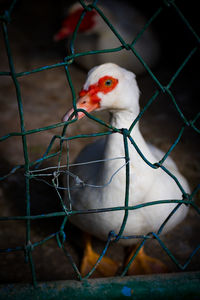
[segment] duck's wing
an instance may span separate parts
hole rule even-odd
[[[70,173],[72,173],[71,180],[71,188],[75,187],[74,185],[82,184],[83,188],[85,183],[86,184],[99,185],[100,176],[100,172],[103,166],[104,151],[105,147],[106,138],[101,138],[90,144],[85,147],[84,148],[80,153],[76,159],[73,166],[70,169]]]

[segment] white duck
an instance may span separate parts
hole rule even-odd
[[[87,12],[79,28],[79,32],[75,44],[75,53],[119,47],[121,44],[114,34],[98,13],[94,10]],[[125,2],[116,1],[112,1],[99,1],[98,6],[103,12],[122,37],[127,43],[131,43],[142,29],[147,21],[141,13],[136,10],[133,6]],[[88,70],[98,64],[101,64],[107,62],[112,62],[118,64],[123,67],[131,69],[137,74],[142,74],[145,70],[143,66],[131,51],[123,50],[119,52],[107,53],[95,55],[88,55],[75,60]],[[151,29],[147,28],[134,46],[136,50],[139,54],[150,67],[154,66],[158,60],[160,52],[159,43]],[[83,8],[80,3],[76,3],[68,9],[68,15],[64,20],[61,28],[58,33],[54,36],[54,40],[58,41],[71,36],[82,12]]]
[[[109,110],[111,114],[111,125],[119,129],[124,128],[129,128],[139,112],[139,91],[135,77],[133,73],[112,63],[106,63],[90,70],[79,99],[77,103],[77,108],[85,109],[88,113],[94,110]],[[77,186],[71,191],[72,195],[73,207],[78,210],[87,209],[95,209],[122,206],[124,206],[126,176],[125,171],[124,160],[117,159],[108,161],[103,164],[90,164],[76,167],[74,172],[86,185]],[[182,193],[174,180],[161,169],[153,169],[146,164],[137,152],[131,143],[128,143],[130,159],[130,173],[129,206],[133,206],[139,204],[158,200],[175,199],[182,199]],[[127,222],[122,236],[139,235],[145,235],[151,232],[156,232],[177,204],[171,203],[169,204],[162,204],[144,207],[136,210],[129,210]],[[114,211],[94,214],[77,215],[71,218],[72,222],[82,230],[103,240],[107,240],[110,231],[119,232],[124,216],[124,211]],[[124,157],[124,149],[123,136],[119,133],[114,133],[89,145],[83,150],[77,159],[77,163],[91,161],[101,159],[108,159],[120,157]],[[131,136],[139,148],[148,160],[152,163],[158,162],[163,157],[164,153],[155,147],[146,143],[139,129],[139,124],[137,123],[131,132]],[[163,266],[161,262],[153,258],[148,257],[142,250],[137,257],[138,260],[143,260],[143,266],[142,270],[135,270],[135,273],[141,272],[145,273],[152,272],[156,269],[162,271]],[[167,232],[184,219],[189,209],[184,203],[168,221],[165,226],[163,233]],[[190,189],[186,180],[179,172],[175,164],[170,157],[165,161],[165,167],[169,169],[178,179],[186,192],[189,193]],[[81,270],[84,275],[88,261],[93,265],[98,257],[93,251],[88,240],[84,261]],[[132,245],[139,241],[135,239],[120,239],[119,242],[124,245]],[[109,259],[102,262],[109,265],[111,270],[105,271],[105,274],[113,275],[112,271],[114,268],[112,263]],[[72,108],[64,117],[64,121],[67,121],[74,110]],[[130,268],[130,273],[134,273],[134,269],[138,263],[136,259]],[[86,186],[91,185],[106,185],[103,188],[97,188]],[[83,112],[78,112],[78,120],[85,116]],[[118,170],[109,185],[105,184],[109,182],[112,176]]]

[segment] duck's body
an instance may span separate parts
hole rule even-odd
[[[79,166],[73,171],[84,183],[98,187],[85,186],[81,185],[72,190],[73,207],[78,210],[85,209],[95,209],[121,206],[124,206],[126,177],[125,172],[125,159],[108,160],[114,158],[124,157],[124,146],[122,133],[114,133],[101,140],[86,147],[78,157],[77,162],[85,162],[105,159],[105,162]],[[129,207],[143,203],[160,200],[182,199],[182,193],[174,180],[161,169],[153,169],[146,164],[129,141],[130,171]],[[167,217],[177,204],[176,203],[155,205],[129,211],[127,223],[123,235],[134,235],[147,234],[152,231],[156,232]],[[124,85],[124,92],[118,100],[119,94],[114,90],[109,93],[114,93],[112,98],[116,99],[109,108],[112,112],[111,125],[117,128],[129,128],[139,112],[139,105],[138,101],[139,93],[134,76],[131,81],[133,88],[129,86],[128,78]],[[124,210],[111,212],[83,215],[78,215],[72,218],[73,223],[82,229],[102,239],[106,240],[110,231],[112,230],[118,233],[124,216]],[[152,163],[158,162],[164,154],[158,149],[153,146],[146,143],[139,129],[138,122],[133,129],[131,135],[137,145],[147,159]],[[94,83],[98,80],[98,75],[112,75],[113,70],[118,72],[119,71],[123,73],[124,69],[120,68],[113,64],[104,64],[95,69],[89,74],[89,78],[93,78]],[[188,210],[186,206],[182,205],[174,215],[167,223],[164,229],[164,233],[183,220]],[[186,192],[190,192],[187,182],[179,172],[174,162],[169,157],[164,164],[179,180]],[[120,240],[120,242],[128,244],[135,243],[134,239],[128,240]],[[128,99],[124,109],[120,108],[120,101],[126,101],[126,97]],[[88,90],[89,82],[84,89]],[[127,70],[125,76],[131,74]],[[132,106],[128,107],[129,100]],[[112,177],[117,170],[119,170],[116,174]],[[107,101],[106,106],[109,100],[101,100]],[[111,183],[107,184],[112,179]]]
[[[77,166],[73,171],[86,185],[73,186],[71,193],[72,197],[72,204],[75,210],[85,210],[118,207],[123,207],[125,203],[126,169],[124,155],[125,157],[123,135],[116,132],[88,146],[82,151],[77,159],[77,163],[101,160],[106,160],[102,163],[96,163]],[[84,108],[89,112],[95,109],[108,109],[111,113],[111,125],[119,129],[124,128],[129,129],[139,112],[139,92],[134,74],[113,64],[109,63],[95,68],[90,71],[86,82],[83,89],[80,93],[80,98],[77,104],[77,108]],[[130,160],[129,162],[130,172],[129,201],[129,206],[134,206],[140,204],[162,200],[182,200],[182,193],[174,180],[160,168],[156,169],[151,168],[140,156],[129,140],[128,142]],[[178,203],[166,203],[148,206],[133,210],[129,210],[127,222],[123,232],[123,236],[141,235],[145,235],[151,232],[157,232],[162,224],[167,218]],[[87,232],[103,240],[107,240],[109,232],[113,231],[117,234],[122,226],[125,210],[107,212],[82,214],[74,216],[71,221],[82,230]],[[152,163],[158,162],[164,155],[162,151],[153,146],[146,143],[140,131],[138,122],[131,132],[131,136],[143,155]],[[178,209],[169,219],[165,225],[162,234],[170,230],[184,219],[189,209],[184,203]],[[187,182],[184,177],[180,174],[175,164],[171,158],[167,158],[164,164],[167,169],[179,180],[185,192],[189,193],[189,187]],[[130,239],[120,239],[119,242],[125,245],[130,245],[136,243],[137,239],[132,238]],[[68,120],[72,110],[65,116],[64,120]],[[79,111],[78,118],[82,118],[85,114]]]
[[[124,206],[125,194],[125,183],[126,179],[124,159],[108,160],[114,158],[124,157],[124,151],[123,136],[117,132],[105,138],[97,141],[89,145],[83,150],[77,159],[77,163],[100,160],[105,159],[105,162],[79,166],[74,169],[73,173],[86,183],[97,187],[84,187],[81,185],[72,190],[73,207],[78,210],[82,210]],[[146,164],[129,142],[130,172],[129,207],[147,202],[161,200],[182,199],[181,192],[177,185],[172,178],[160,169],[153,169]],[[135,235],[144,235],[150,232],[156,232],[167,217],[177,204],[160,204],[129,211],[127,223],[123,234],[124,236]],[[87,232],[103,240],[107,240],[109,231],[113,231],[117,234],[121,226],[124,215],[124,210],[118,211],[74,216],[71,221],[82,230]],[[137,127],[133,130],[132,137],[147,159],[152,163],[157,162],[163,157],[164,153],[148,144],[146,144]],[[188,208],[183,204],[165,226],[163,233],[165,233],[171,229],[185,218]],[[189,192],[189,188],[187,182],[178,171],[173,161],[169,158],[165,165],[178,179],[186,191]],[[136,239],[122,239],[118,242],[127,245],[137,243]],[[118,121],[116,118],[111,124],[120,129]],[[150,150],[155,151],[155,154],[160,154],[158,158]],[[126,123],[124,128],[129,128],[130,124]],[[116,174],[112,177],[117,170],[119,170]]]
[[[122,46],[119,40],[108,26],[95,10],[91,12],[87,13],[81,24],[78,36],[75,41],[75,53],[115,48]],[[132,5],[118,1],[112,1],[99,1],[98,6],[103,12],[115,29],[121,36],[126,43],[132,43],[133,41],[142,29],[147,21],[143,15]],[[145,70],[143,66],[132,52],[124,49],[124,50],[116,52],[84,56],[84,57],[75,60],[88,70],[100,63],[111,62],[118,64],[123,67],[133,70],[137,74],[142,74]],[[135,49],[138,53],[150,67],[154,66],[158,60],[160,52],[160,47],[155,35],[149,27],[145,31],[134,45]],[[83,10],[81,4],[75,3],[69,10],[68,15],[64,21],[60,31],[54,36],[57,41],[70,36],[75,28],[78,18]]]

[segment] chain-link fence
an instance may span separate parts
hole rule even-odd
[[[94,1],[87,6],[84,1],[79,1],[84,9],[71,39],[70,50],[70,54],[65,57],[63,62],[46,66],[28,71],[16,72],[8,32],[8,28],[14,14],[17,1],[16,0],[11,3],[9,8],[0,17],[5,44],[9,65],[9,71],[1,71],[0,75],[10,77],[15,88],[20,121],[20,132],[11,132],[1,137],[2,144],[7,140],[16,137],[21,137],[23,148],[24,160],[24,164],[17,165],[12,168],[9,173],[1,177],[1,180],[7,180],[8,177],[20,170],[24,170],[25,181],[26,185],[25,191],[26,197],[26,214],[19,216],[4,216],[0,218],[1,221],[17,220],[26,222],[26,244],[12,249],[1,249],[0,253],[11,253],[17,251],[23,251],[25,254],[25,259],[30,265],[34,285],[37,285],[37,275],[35,269],[35,264],[32,255],[35,248],[39,247],[51,239],[56,239],[58,247],[62,249],[67,257],[70,261],[76,274],[79,279],[83,279],[80,273],[79,269],[72,256],[65,246],[66,239],[70,233],[65,231],[66,225],[72,215],[93,213],[94,217],[98,213],[109,211],[124,211],[124,216],[120,231],[110,234],[104,248],[95,265],[86,276],[85,278],[89,278],[95,270],[97,265],[100,263],[110,245],[115,240],[123,239],[123,232],[127,222],[128,216],[130,210],[139,210],[145,207],[165,203],[177,203],[177,205],[157,231],[152,233],[141,236],[131,236],[126,238],[140,238],[140,244],[130,262],[121,273],[121,277],[126,274],[131,262],[134,260],[142,246],[150,239],[156,239],[158,243],[180,269],[184,270],[188,265],[193,257],[199,249],[199,246],[196,247],[187,260],[185,264],[181,264],[165,244],[160,236],[166,224],[182,205],[188,205],[199,214],[200,210],[194,200],[196,195],[199,190],[199,184],[194,188],[189,196],[179,181],[174,174],[167,169],[163,164],[167,158],[179,142],[187,128],[189,128],[199,134],[200,132],[196,124],[197,124],[200,114],[198,111],[193,119],[188,119],[183,112],[182,109],[172,91],[172,87],[186,66],[197,52],[199,43],[199,37],[187,19],[182,13],[178,4],[174,1],[160,1],[160,5],[141,31],[131,43],[127,43],[121,35],[117,31],[109,19],[102,11],[99,7],[98,1]],[[57,68],[64,68],[68,84],[71,90],[75,114],[79,111],[76,107],[76,95],[73,82],[70,71],[71,66],[77,58],[86,56],[95,55],[99,53],[118,52],[125,49],[133,54],[142,64],[153,81],[157,88],[153,95],[148,101],[130,127],[125,129],[115,128],[106,122],[84,111],[86,117],[103,126],[106,130],[90,134],[80,134],[73,136],[68,136],[68,128],[78,120],[76,119],[30,130],[26,130],[24,119],[24,114],[22,96],[19,77],[31,76],[35,73]],[[105,136],[116,133],[123,135],[125,156],[124,158],[126,171],[126,187],[125,198],[121,207],[105,208],[90,210],[74,210],[72,207],[68,208],[61,191],[67,187],[62,187],[61,178],[64,173],[70,176],[74,176],[77,174],[71,174],[70,169],[68,142],[72,140],[85,138]],[[172,76],[167,84],[163,85],[159,79],[145,62],[140,55],[135,49],[135,44],[141,37],[147,28],[169,7],[171,8],[196,41],[196,46],[191,49]],[[138,147],[131,135],[131,131],[144,114],[158,98],[160,94],[167,94],[171,102],[177,111],[182,123],[177,137],[161,160],[155,163],[150,162],[143,153],[143,150]],[[161,169],[173,179],[181,191],[182,195],[182,199],[170,200],[163,200],[145,203],[133,206],[129,206],[129,197],[128,193],[129,187],[129,162],[128,143],[130,142],[144,162],[154,169]],[[74,49],[74,44],[78,36],[78,30],[81,23],[87,16],[87,11],[95,10],[101,17],[120,42],[122,46],[116,48],[108,49],[80,53],[76,53]],[[62,206],[62,211],[45,214],[31,215],[31,208],[30,183],[33,179],[46,181],[47,177],[51,179],[50,184],[56,191],[60,202]],[[38,159],[34,161],[30,161],[27,141],[27,136],[31,136],[54,128],[59,128],[60,134],[54,135],[51,140],[44,154]],[[55,232],[36,242],[32,242],[31,231],[31,224],[32,220],[46,219],[56,217],[63,217],[61,227]],[[42,164],[53,158],[57,158],[57,165],[49,167],[43,168]],[[67,158],[67,164],[63,166],[62,162],[63,156]],[[54,151],[54,144],[60,142],[57,151]]]

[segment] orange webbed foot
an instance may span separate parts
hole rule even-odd
[[[93,250],[92,247],[91,240],[91,236],[87,234],[85,236],[85,246],[83,258],[81,264],[80,271],[82,276],[86,276],[88,273],[94,266],[99,258],[100,255]],[[104,256],[96,267],[96,269],[94,273],[94,277],[110,277],[115,275],[118,269],[119,265],[119,264],[110,258],[105,256]]]
[[[168,270],[165,264],[158,259],[147,255],[144,250],[144,247],[142,247],[139,251],[137,255],[131,264],[127,272],[128,275],[136,275],[147,274],[162,273],[166,273],[169,271]],[[134,254],[135,254],[136,248],[134,247],[128,257],[126,264],[127,265]]]

